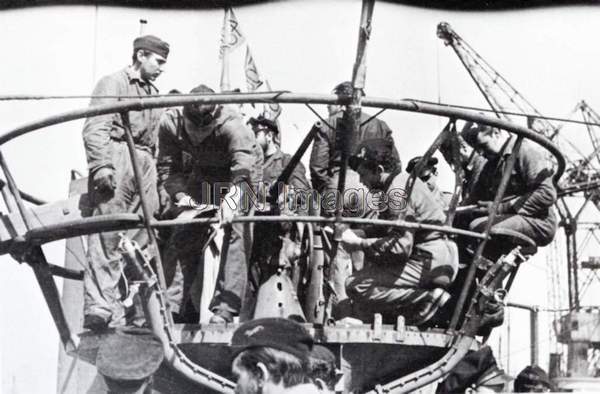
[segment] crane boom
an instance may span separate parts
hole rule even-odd
[[[514,87],[453,30],[447,22],[440,22],[437,27],[437,36],[444,41],[445,45],[451,47],[455,52],[490,106],[496,113],[498,117],[514,120],[503,112],[515,112],[539,115],[534,119],[530,120],[530,128],[541,133],[552,140],[561,128],[544,118],[540,112]]]

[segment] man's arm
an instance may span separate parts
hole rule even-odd
[[[380,121],[380,122],[385,138],[391,140],[392,142],[393,150],[392,154],[395,160],[399,162],[400,161],[399,154],[396,148],[395,142],[392,135],[393,134],[391,129],[387,124],[386,122],[382,121]]]
[[[92,175],[101,168],[107,167],[114,169],[111,158],[110,143],[110,133],[114,123],[117,119],[118,114],[106,114],[87,118],[82,132],[89,170]],[[103,78],[98,82],[92,94],[94,96],[116,96],[120,94],[120,85],[118,79],[114,76],[110,75]],[[90,102],[90,106],[107,104],[118,100],[115,98],[108,98],[94,97]]]
[[[330,158],[330,144],[328,132],[327,133],[328,127],[324,126],[316,133],[313,143],[310,160],[309,167],[313,188],[322,193],[328,183],[328,173]]]
[[[412,253],[414,237],[413,231],[397,229],[398,230],[392,230],[390,235],[380,238],[367,238],[362,241],[361,245],[366,255],[375,259],[383,257],[392,257],[400,263],[406,261]]]
[[[229,141],[228,148],[228,152],[230,159],[231,182],[235,185],[245,181],[249,183],[252,181],[251,176],[253,168],[255,167],[257,158],[254,152],[256,144],[256,140],[254,135],[250,129],[242,123],[241,119],[233,118],[226,122],[223,127]]]
[[[178,129],[177,129],[179,113],[173,110],[169,110],[162,115],[158,128],[159,144],[159,150],[157,162],[157,170],[159,187],[163,186],[174,201],[176,201],[175,196],[179,193],[186,193],[186,180],[184,174],[182,151],[177,142]]]
[[[556,202],[557,196],[556,190],[552,182],[552,172],[549,160],[542,151],[531,146],[523,145],[517,163],[524,182],[528,187],[528,191],[523,195],[518,197],[511,201],[502,204],[499,208],[500,212],[516,213],[520,215],[531,216],[536,216],[540,214],[545,214],[552,206]]]

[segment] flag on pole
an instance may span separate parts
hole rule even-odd
[[[222,68],[221,73],[221,91],[231,91],[233,87],[239,88],[244,83],[243,79],[245,79],[246,87],[248,92],[255,92],[260,89],[270,91],[271,87],[266,79],[262,78],[259,72],[246,39],[239,26],[239,23],[232,9],[229,7],[226,7],[221,34],[219,59],[221,59]],[[276,103],[269,103],[263,105],[263,111],[262,115],[271,120],[276,120],[282,112],[281,106]],[[243,57],[243,52],[235,50],[244,45],[246,46],[245,58]],[[243,66],[243,75],[241,72]],[[255,108],[253,104],[251,108]]]
[[[250,51],[248,44],[246,49],[245,68],[245,73],[248,92],[253,92],[257,90],[263,83],[258,72],[256,65]]]
[[[220,51],[220,58],[222,59],[226,51],[230,52],[239,47],[245,43],[245,38],[242,33],[239,27],[239,24],[235,15],[231,8],[226,8],[225,13],[225,17],[224,24],[222,30],[221,36]]]
[[[277,103],[265,103],[264,106],[264,111],[263,116],[271,120],[275,121],[281,114],[282,110],[281,106]],[[265,79],[265,86],[268,91],[272,90],[268,80]]]

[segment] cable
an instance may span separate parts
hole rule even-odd
[[[535,114],[522,113],[509,111],[496,111],[491,109],[469,106],[451,104],[443,103],[438,103],[430,101],[406,98],[405,100],[420,103],[437,105],[456,108],[463,109],[473,110],[483,112],[487,112],[517,116],[524,117],[531,117],[541,119],[558,121],[562,122],[596,126],[600,126],[600,123],[595,123],[569,119],[565,118],[556,117],[542,116]]]

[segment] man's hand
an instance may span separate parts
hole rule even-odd
[[[224,198],[221,204],[220,211],[221,226],[232,224],[231,223],[236,213],[239,209],[241,204],[240,197],[235,198],[240,192],[239,188],[235,185],[230,188],[230,189]]]
[[[493,203],[492,201],[477,201],[477,208],[483,211],[489,211],[489,210]]]
[[[111,193],[115,190],[117,186],[115,178],[115,170],[111,168],[107,167],[103,167],[98,170],[94,173],[93,178],[92,184],[95,192],[102,193]]]
[[[198,206],[198,203],[190,196],[184,193],[177,193],[176,197],[177,201],[175,205],[178,207],[183,208],[194,208]]]
[[[360,237],[350,229],[347,229],[342,233],[341,238],[341,242],[349,246],[356,247],[360,247],[362,244],[363,238]]]
[[[159,198],[160,208],[164,211],[170,204],[170,197],[168,193],[164,188],[165,187],[161,187],[159,190]]]

